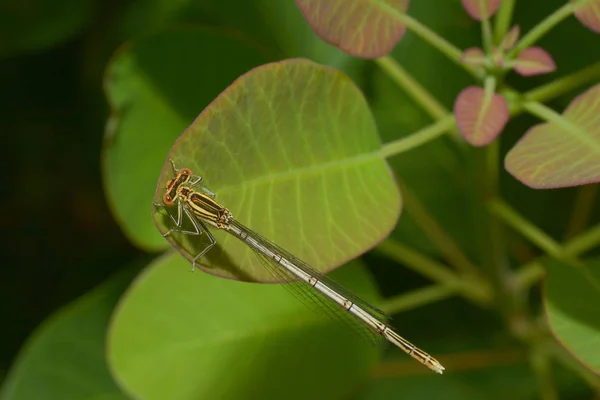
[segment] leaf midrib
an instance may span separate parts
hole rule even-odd
[[[376,152],[365,153],[355,156],[338,160],[323,163],[319,163],[305,167],[297,168],[291,170],[268,174],[248,180],[242,183],[230,185],[215,189],[218,191],[217,196],[225,193],[238,191],[242,188],[247,187],[264,184],[278,180],[284,180],[288,178],[293,178],[303,174],[309,174],[315,172],[322,172],[323,169],[337,169],[377,160],[383,160],[379,151],[374,151]]]

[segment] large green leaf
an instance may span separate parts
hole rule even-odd
[[[377,358],[378,349],[350,331],[344,325],[313,311],[293,296],[281,285],[255,284],[222,279],[201,273],[190,273],[188,263],[172,253],[158,260],[141,275],[123,298],[112,322],[108,344],[109,364],[114,375],[126,391],[136,398],[165,400],[204,399],[299,399],[312,398],[335,399],[360,383]],[[334,277],[344,284],[355,283],[352,288],[369,300],[374,300],[377,295],[369,277],[356,261],[352,265],[337,271]]]
[[[5,381],[0,396],[1,400],[82,400],[86,399],[123,400],[128,399],[117,387],[109,373],[105,360],[105,341],[106,329],[110,316],[119,297],[131,279],[136,269],[130,269],[54,314],[38,328],[23,349]]]
[[[379,152],[381,145],[372,116],[361,93],[345,74],[306,60],[288,60],[256,68],[239,79],[209,106],[177,141],[169,153],[169,158],[179,168],[186,167],[204,178],[208,188],[217,194],[217,198],[240,221],[322,271],[327,271],[359,255],[384,238],[396,224],[400,211],[399,192],[386,162]],[[244,280],[271,281],[276,279],[259,264],[246,244],[223,232],[214,232],[220,247],[210,252],[202,264],[205,271],[215,275]],[[197,236],[174,234],[167,238],[189,261],[197,255],[200,242]],[[160,177],[154,201],[161,203],[167,181],[175,176],[168,160]],[[167,232],[174,224],[159,207],[155,216],[160,232]]]
[[[95,0],[61,0],[57,1],[45,0],[29,0],[25,2],[18,0],[5,0],[0,3],[0,57],[14,56],[23,53],[28,53],[54,46],[77,35],[87,23],[91,21],[95,4]]]
[[[117,53],[106,72],[106,93],[114,111],[108,126],[103,157],[103,173],[107,197],[117,220],[128,237],[139,247],[149,250],[163,249],[166,243],[157,232],[150,216],[152,211],[151,200],[162,162],[173,142],[207,104],[234,79],[242,73],[266,60],[258,51],[237,36],[198,28],[187,28],[170,30],[126,46]]]
[[[583,362],[590,368],[600,374],[600,259],[593,259],[578,267],[570,266],[557,261],[551,261],[546,264],[548,275],[545,285],[544,299],[545,309],[551,329],[558,340],[577,358]]]
[[[529,129],[523,137],[507,154],[505,160],[505,167],[513,176],[528,186],[535,188],[548,188],[565,187],[600,182],[600,176],[599,161],[600,157],[600,84],[597,84],[574,99],[563,113],[562,117],[556,116],[552,121],[537,125]]]

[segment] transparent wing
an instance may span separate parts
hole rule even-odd
[[[310,285],[300,280],[283,267],[277,264],[270,258],[256,250],[252,249],[263,266],[275,278],[293,295],[310,308],[325,315],[333,320],[341,323],[350,328],[364,339],[377,346],[383,345],[386,340],[333,301]],[[235,224],[238,229],[242,230],[259,242],[262,246],[294,263],[297,267],[320,281],[372,315],[384,323],[388,320],[387,315],[332,279],[324,275],[312,267],[257,233],[247,228],[233,219],[229,224]]]

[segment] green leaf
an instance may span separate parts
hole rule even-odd
[[[117,53],[107,69],[105,81],[107,97],[112,107],[113,113],[108,125],[103,154],[103,170],[105,191],[115,217],[130,240],[142,249],[151,250],[165,249],[166,243],[155,229],[151,216],[152,209],[151,200],[162,163],[173,142],[216,95],[242,73],[266,60],[257,50],[237,36],[198,28],[185,28],[167,31],[126,46]]]
[[[409,0],[333,0],[295,0],[310,25],[322,39],[357,57],[376,58],[388,54],[402,37],[407,29],[401,17],[408,9]]]
[[[473,18],[477,20],[481,20],[484,18],[488,18],[494,14],[495,14],[499,7],[502,0],[462,0],[462,4],[469,15]]]
[[[545,310],[551,330],[557,339],[577,358],[596,373],[600,373],[600,306],[600,259],[588,260],[579,267],[570,266],[558,261],[551,261],[545,264],[548,271],[548,276],[545,283],[544,298]]]
[[[574,13],[578,20],[585,26],[594,32],[600,33],[600,0],[571,0],[571,2],[575,3],[575,9]]]
[[[254,284],[223,279],[200,273],[189,273],[189,265],[180,257],[172,253],[158,260],[141,275],[122,299],[111,325],[108,344],[109,366],[124,389],[135,398],[151,399],[302,399],[318,397],[329,399],[339,398],[355,386],[372,366],[378,355],[377,348],[348,330],[345,326],[311,310],[295,298],[281,285]],[[356,283],[351,287],[370,301],[378,296],[369,277],[355,260],[352,265],[337,271],[333,277],[343,284]]]
[[[29,0],[25,2],[20,0],[5,0],[0,3],[0,57],[7,57],[14,56],[24,53],[30,53],[54,46],[71,38],[79,33],[85,25],[91,21],[96,1],[92,0],[61,0],[57,1],[43,0]]]
[[[549,73],[556,70],[556,66],[554,61],[550,54],[540,47],[530,47],[522,51],[514,61],[514,65],[513,67],[516,72],[523,76],[531,76]]]
[[[516,179],[533,188],[552,188],[572,186],[600,182],[600,172],[598,161],[600,157],[600,84],[593,87],[577,97],[571,102],[561,117],[557,117],[554,121],[537,125],[529,129],[523,137],[507,154],[505,160],[505,167]]]
[[[381,145],[372,116],[360,91],[343,73],[308,61],[296,59],[270,64],[254,69],[239,79],[216,99],[177,141],[168,155],[178,168],[186,167],[204,178],[204,184],[217,195],[217,200],[230,210],[236,219],[323,272],[330,270],[363,253],[389,234],[397,222],[401,204],[399,192],[388,165],[379,152]],[[201,266],[208,273],[229,278],[267,282],[275,278],[260,265],[250,249],[242,242],[224,232],[214,232],[220,247],[210,251]],[[199,252],[200,241],[197,236],[175,234],[167,238],[187,259],[192,260]],[[154,200],[160,204],[168,180],[174,176],[170,163],[166,160]],[[166,232],[174,225],[159,208],[155,216],[160,232]]]
[[[119,297],[137,270],[129,269],[52,315],[36,330],[23,348],[4,383],[0,396],[1,400],[79,400],[88,399],[123,400],[127,399],[112,380],[105,361],[105,334],[109,318]]]
[[[479,87],[471,86],[464,89],[457,97],[454,108],[454,113],[460,133],[465,139],[474,146],[485,146],[492,142],[501,133],[509,119],[509,112],[508,105],[505,99],[499,94],[487,91]]]

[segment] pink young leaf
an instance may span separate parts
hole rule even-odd
[[[402,15],[406,13],[409,5],[409,0],[296,0],[297,5],[312,28],[323,40],[354,56],[365,58],[376,58],[388,54],[403,36],[406,29],[405,25],[402,21]]]
[[[494,93],[487,95],[483,88],[472,86],[463,90],[458,96],[455,102],[454,109],[454,113],[460,133],[468,142],[475,146],[484,146],[490,143],[500,134],[507,122],[509,117],[509,113],[508,106],[505,100],[501,95]]]
[[[520,36],[520,29],[518,25],[515,25],[509,30],[503,39],[502,42],[500,46],[504,51],[508,51],[514,47]]]
[[[600,33],[600,0],[571,0],[575,5],[575,9],[574,13],[578,20],[585,26],[596,33]]]
[[[467,12],[472,18],[477,20],[481,20],[485,17],[489,17],[495,13],[498,9],[502,0],[462,0],[463,6]]]
[[[486,59],[485,53],[479,48],[472,47],[467,49],[462,53],[461,60],[463,63],[476,66],[484,66]]]
[[[549,73],[556,70],[556,66],[551,56],[546,51],[539,47],[531,47],[522,51],[519,55],[514,64],[514,70],[522,76],[531,76]]]
[[[516,179],[533,188],[551,188],[575,186],[591,183],[600,182],[600,83],[575,98],[569,105],[563,114],[561,120],[539,124],[529,129],[516,145],[509,151],[505,159],[505,167]]]

